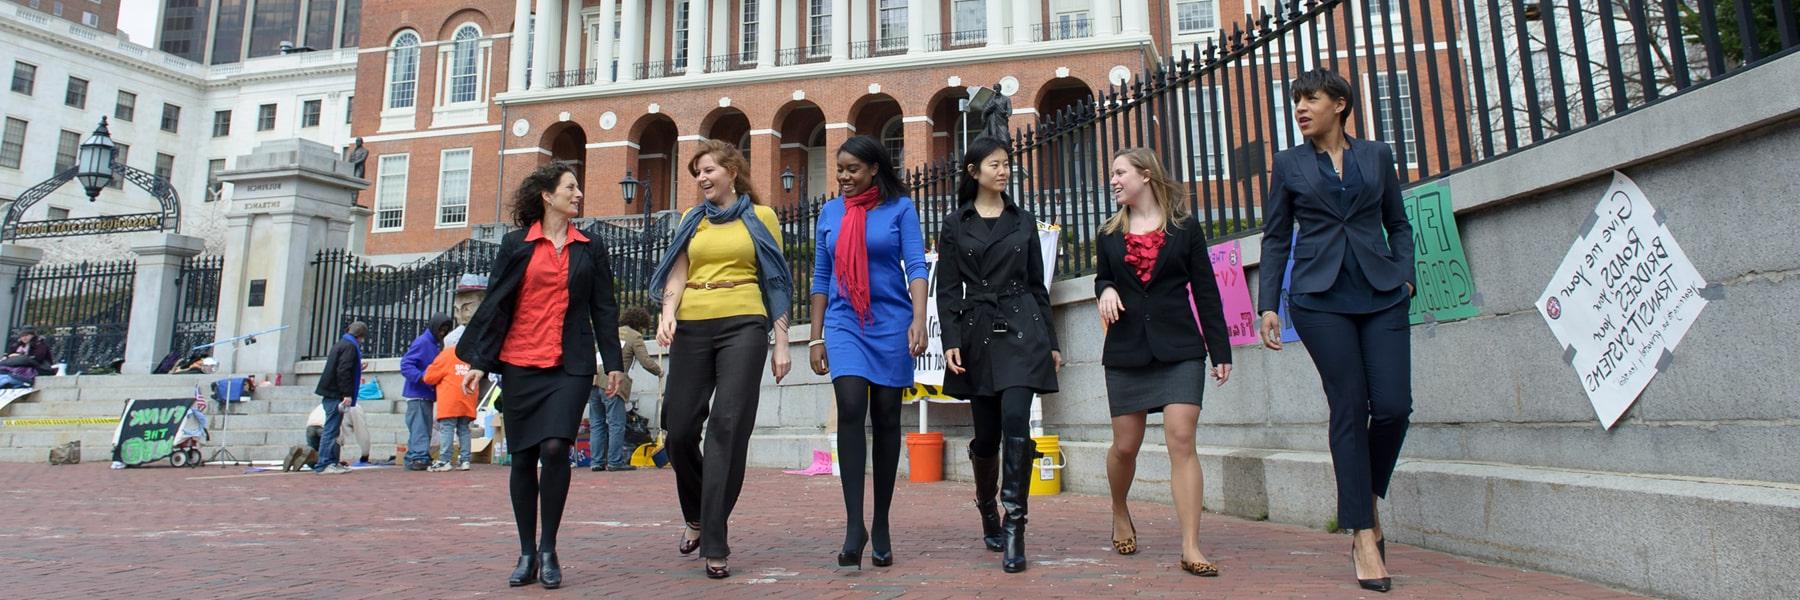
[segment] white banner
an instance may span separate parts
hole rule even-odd
[[[945,395],[941,389],[944,380],[945,364],[941,339],[941,328],[935,290],[938,273],[938,253],[930,252],[925,255],[929,271],[926,315],[928,343],[926,351],[915,359],[915,385],[903,393],[903,402],[910,403],[922,398],[930,402],[949,403],[961,403],[966,402]],[[1045,283],[1047,289],[1054,279],[1054,262],[1057,251],[1060,232],[1060,226],[1041,223],[1037,227],[1044,265]]]
[[[1580,234],[1536,305],[1564,350],[1564,359],[1574,368],[1604,428],[1611,428],[1668,360],[1705,305],[1701,290],[1707,285],[1634,182],[1615,171],[1613,184],[1595,209],[1591,224]]]

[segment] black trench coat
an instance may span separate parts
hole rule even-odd
[[[1051,309],[1035,218],[1009,200],[997,224],[990,229],[970,202],[945,216],[937,245],[939,260],[936,289],[944,350],[960,349],[965,374],[945,373],[944,393],[954,397],[992,396],[1009,387],[1024,387],[1039,393],[1055,393],[1059,387],[1051,352],[1059,350]]]

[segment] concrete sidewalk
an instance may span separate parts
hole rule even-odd
[[[536,586],[511,590],[504,584],[518,550],[507,495],[507,467],[478,464],[472,472],[424,473],[384,467],[335,476],[272,473],[245,475],[241,467],[107,469],[104,462],[65,467],[0,463],[6,510],[0,512],[0,595],[7,598],[140,597],[147,594],[188,598],[461,598],[493,595],[628,598],[1120,597],[1431,598],[1623,598],[1636,596],[1584,582],[1390,543],[1395,592],[1384,596],[1359,590],[1352,577],[1348,536],[1208,514],[1203,532],[1207,557],[1221,565],[1222,577],[1204,580],[1178,570],[1179,539],[1171,506],[1146,502],[1133,505],[1141,553],[1121,557],[1110,550],[1108,504],[1105,498],[1070,494],[1033,499],[1028,545],[1033,562],[1028,572],[1009,576],[999,570],[999,555],[983,549],[967,483],[899,484],[893,521],[896,564],[888,568],[840,569],[833,560],[843,535],[841,495],[836,478],[786,475],[774,470],[752,470],[732,523],[732,577],[718,582],[704,578],[700,559],[675,552],[681,522],[670,470],[621,473],[576,471],[559,543],[566,588],[552,593]]]

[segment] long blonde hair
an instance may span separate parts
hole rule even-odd
[[[749,196],[752,202],[759,205],[764,203],[752,185],[749,175],[750,166],[741,152],[734,146],[718,140],[707,139],[700,142],[695,154],[688,162],[688,169],[691,175],[698,176],[698,161],[705,156],[712,156],[717,165],[733,173],[733,188],[736,193]]]
[[[1171,226],[1180,228],[1190,215],[1185,199],[1185,193],[1177,182],[1170,178],[1153,151],[1142,147],[1119,150],[1109,162],[1105,172],[1111,173],[1111,163],[1123,157],[1146,178],[1154,199],[1165,218],[1161,230],[1167,232]],[[1105,235],[1127,230],[1129,206],[1122,207],[1100,227],[1100,234]]]

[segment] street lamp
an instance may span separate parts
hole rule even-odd
[[[784,193],[792,193],[795,179],[795,175],[790,166],[784,166],[784,169],[780,176],[781,183]]]
[[[624,177],[619,183],[623,199],[626,204],[630,205],[636,197],[640,187],[643,187],[642,214],[642,228],[640,262],[643,272],[641,279],[647,283],[651,274],[649,271],[652,259],[650,258],[651,234],[650,227],[653,195],[651,182],[636,179],[628,168]]]
[[[114,176],[113,163],[116,153],[116,146],[111,139],[106,117],[102,117],[100,124],[91,136],[80,145],[78,152],[78,170],[76,176],[84,187],[91,202],[96,201],[99,193],[110,184]]]

